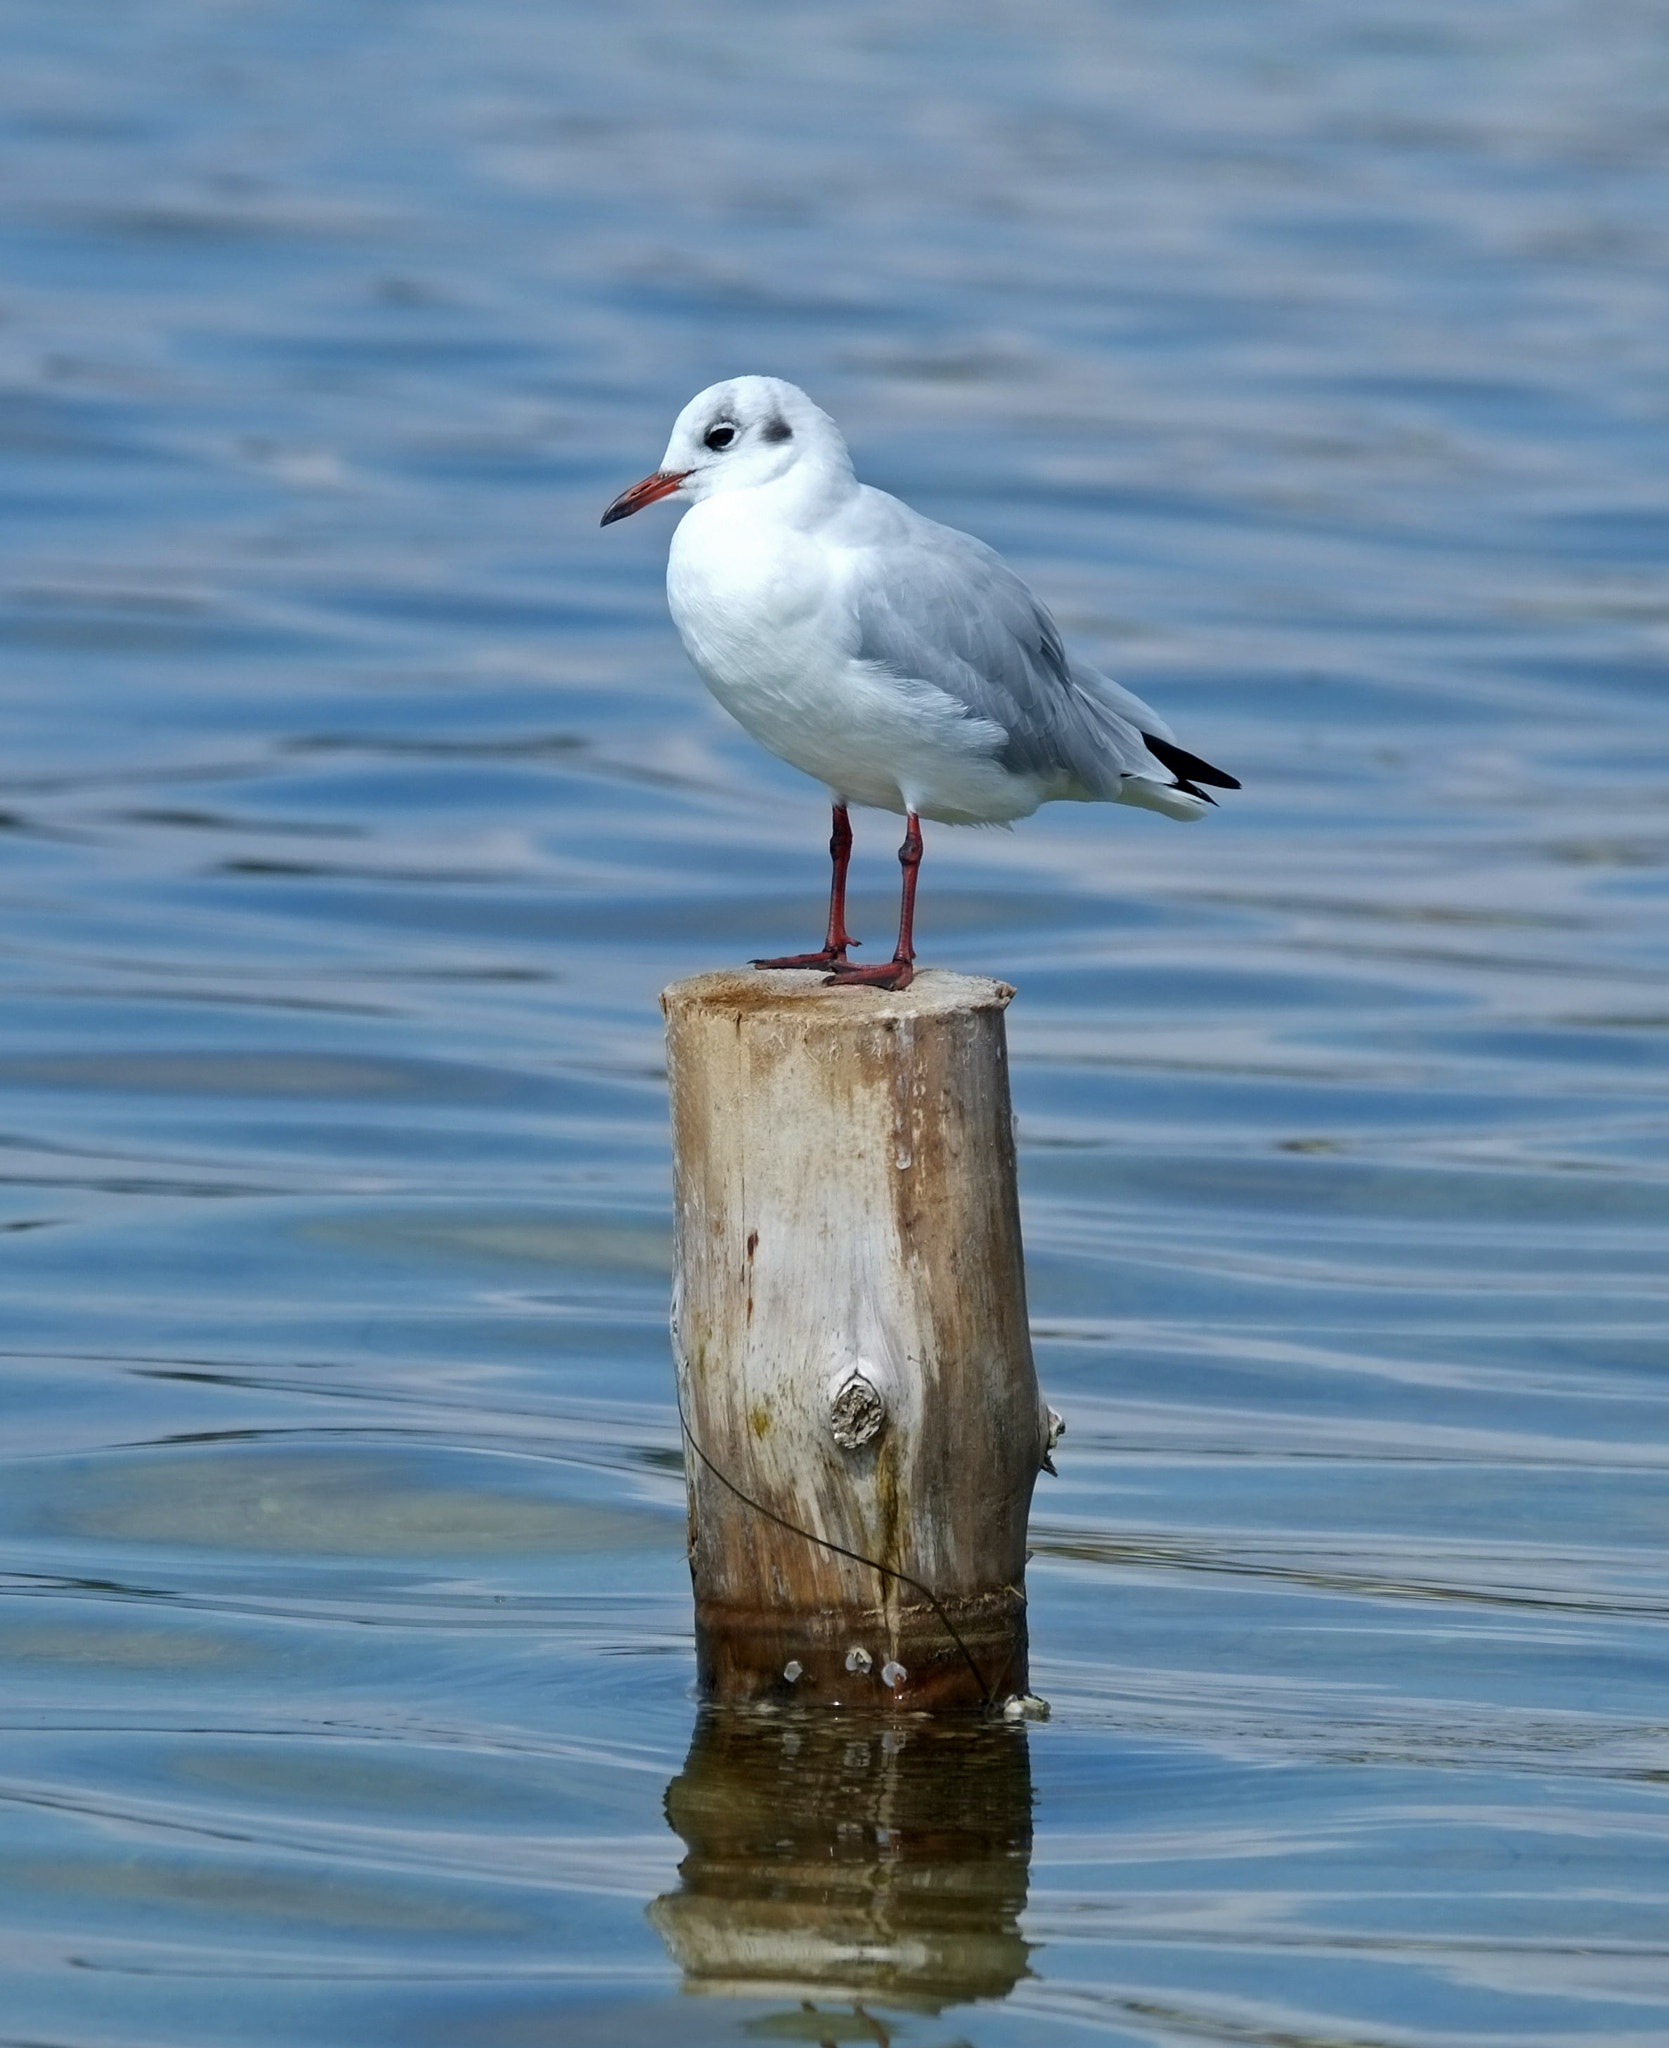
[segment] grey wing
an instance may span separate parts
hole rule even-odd
[[[858,658],[945,693],[971,718],[989,722],[1005,735],[994,755],[1006,769],[1104,798],[1115,797],[1128,774],[1170,781],[1170,771],[1150,752],[1144,733],[1169,742],[1171,730],[1142,699],[1070,659],[1051,614],[994,551],[970,536],[910,514],[908,528],[863,551],[849,591],[859,631]]]

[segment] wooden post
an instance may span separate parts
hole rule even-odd
[[[1003,1012],[1014,991],[997,982],[926,970],[903,992],[829,988],[805,972],[729,971],[695,977],[665,992],[675,1158],[676,1265],[673,1340],[684,1426],[700,1691],[711,1699],[934,1708],[1001,1707],[1026,1694],[1025,1534],[1032,1489],[1050,1441],[1051,1418],[1040,1402],[1028,1339]]]

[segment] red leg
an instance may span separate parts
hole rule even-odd
[[[918,869],[922,860],[923,844],[918,815],[913,812],[907,813],[906,835],[899,852],[902,874],[900,925],[893,961],[863,966],[838,962],[826,985],[837,986],[873,986],[896,990],[907,988],[913,977],[913,919]]]
[[[847,933],[844,922],[846,883],[853,838],[847,806],[837,800],[833,807],[832,835],[829,844],[832,867],[829,913],[824,947],[819,953],[754,960],[751,964],[758,968],[828,968],[845,966],[847,947],[861,944]]]

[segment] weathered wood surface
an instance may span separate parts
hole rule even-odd
[[[1029,1347],[1003,1017],[1012,990],[997,982],[925,970],[905,992],[826,988],[808,973],[743,971],[700,975],[665,992],[675,1154],[676,1269],[673,1332],[682,1411],[696,1448],[686,1448],[700,1687],[708,1697],[945,1707],[1001,1704],[1026,1692],[1025,1537],[1032,1488],[1049,1440]]]

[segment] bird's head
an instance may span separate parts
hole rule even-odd
[[[678,417],[659,469],[615,498],[602,517],[605,526],[667,496],[695,503],[720,493],[766,486],[807,465],[850,474],[850,462],[839,429],[798,387],[776,378],[745,375],[710,387],[690,400]]]

